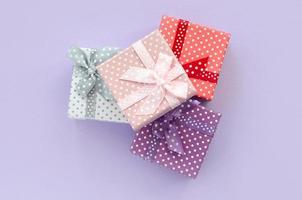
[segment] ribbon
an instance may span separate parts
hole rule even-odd
[[[185,73],[181,66],[177,65],[171,68],[173,61],[173,57],[159,52],[158,58],[155,63],[150,53],[147,50],[142,41],[139,41],[132,45],[132,46],[138,56],[141,60],[145,67],[146,68],[138,67],[134,66],[129,68],[120,78],[121,80],[135,82],[144,84],[142,88],[134,92],[127,96],[119,102],[119,105],[122,110],[124,110],[144,99],[146,100],[147,104],[139,107],[136,113],[138,115],[146,115],[153,114],[158,108],[164,99],[166,100],[171,108],[174,108],[182,102],[177,98],[186,99],[189,86],[187,82],[176,80],[177,78]]]
[[[184,68],[186,72],[191,72],[187,74],[189,78],[193,78],[211,82],[213,83],[217,83],[219,77],[219,73],[214,73],[206,70],[207,66],[208,59],[209,57],[208,56],[188,63],[183,64],[183,68]],[[172,48],[173,53],[175,54],[177,58],[181,58],[180,57],[184,43],[185,38],[189,23],[190,22],[185,20],[181,19],[180,19],[177,26],[174,42]]]
[[[97,92],[101,94],[106,100],[112,100],[113,97],[108,89],[105,85],[104,81],[100,78],[98,73],[97,72],[96,67],[100,62],[100,58],[98,58],[100,53],[96,50],[89,52],[77,47],[73,47],[70,52],[70,57],[73,61],[76,68],[82,72],[80,75],[80,79],[78,83],[77,84],[77,89],[81,95],[86,96],[87,96],[89,92],[93,90],[95,88]]]
[[[206,126],[206,122],[205,122],[200,118],[194,117],[195,113],[190,112],[202,103],[198,100],[193,98],[182,104],[179,106],[153,122],[151,126],[152,134],[155,136],[151,142],[151,145],[147,152],[147,158],[152,160],[155,155],[156,147],[159,143],[159,141],[165,139],[168,149],[178,154],[184,155],[185,154],[181,139],[181,137],[178,133],[180,129],[190,129],[200,133],[209,135],[213,135],[214,131],[209,129],[204,129],[201,127]]]
[[[97,72],[96,66],[116,53],[116,51],[109,52],[105,53],[104,51],[99,51],[95,49],[87,49],[83,48],[73,47],[70,51],[69,56],[74,63],[74,67],[77,72],[77,76],[79,77],[79,81],[76,84],[76,89],[79,94],[87,99],[86,102],[86,118],[95,118],[95,112],[97,93],[99,93],[102,97],[108,101],[113,100],[113,96],[105,85],[104,81],[100,77]]]

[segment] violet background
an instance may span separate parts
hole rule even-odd
[[[41,1],[35,0],[21,1],[0,1],[0,55],[1,59],[0,98],[0,200],[37,200],[70,199],[74,200],[119,199],[205,199],[214,200],[228,199],[233,200],[278,199],[302,199],[302,155],[302,133],[301,129],[302,115],[302,99],[301,88],[302,2],[298,0],[261,0],[245,1],[237,0],[221,1],[187,0],[179,1],[165,0],[141,1],[137,0],[119,1],[112,0],[62,1]],[[129,149],[133,134],[129,125],[116,124],[93,121],[77,121],[66,118],[72,68],[67,55],[68,48],[74,44],[86,47],[118,46],[125,47],[158,27],[162,14],[179,17],[218,28],[233,33],[214,100],[205,106],[223,114],[216,136],[213,141],[198,178],[194,181],[162,167],[145,161],[134,155],[130,154]]]

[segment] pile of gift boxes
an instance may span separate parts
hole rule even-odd
[[[173,17],[163,16],[159,28],[134,43],[126,49],[121,49],[109,47],[97,49],[73,47],[69,53],[74,66],[72,78],[69,108],[69,117],[77,119],[85,119],[107,121],[118,123],[128,123],[134,131],[135,137],[130,148],[131,152],[145,159],[159,164],[194,179],[197,175],[218,125],[221,114],[202,106],[202,102],[212,100],[230,38],[230,34],[209,27]]]

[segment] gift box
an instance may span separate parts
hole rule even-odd
[[[106,86],[103,81],[98,74],[95,66],[105,61],[114,55],[118,52],[118,48],[104,48],[98,49],[82,48],[74,47],[69,51],[69,56],[73,62],[74,65],[71,85],[71,89],[68,113],[69,117],[77,119],[90,119],[110,121],[118,122],[122,122],[126,123],[127,121],[115,101],[111,93]]]
[[[182,104],[155,121],[147,125],[137,132],[131,147],[131,152],[147,160],[157,163],[189,177],[195,178],[198,174],[201,165],[205,157],[211,141],[215,132],[221,116],[220,113],[216,113],[200,105],[201,100],[195,97]]]
[[[160,31],[167,42],[187,73],[198,93],[198,96],[210,101],[213,98],[215,89],[228,44],[230,39],[230,34],[222,31],[199,24],[195,24],[185,20],[173,18],[174,17],[163,16],[160,26]]]
[[[132,45],[105,62],[96,67],[97,69],[111,91],[122,111],[130,124],[134,130],[138,130],[145,125],[153,121],[196,94],[195,89],[182,67],[166,42],[158,30],[156,30],[142,39],[136,42]]]

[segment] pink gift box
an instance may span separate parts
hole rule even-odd
[[[147,124],[153,121],[196,94],[196,90],[189,79],[182,67],[166,42],[158,30],[156,30],[97,67],[98,72],[101,76],[111,91],[126,118],[134,130],[138,130]]]

